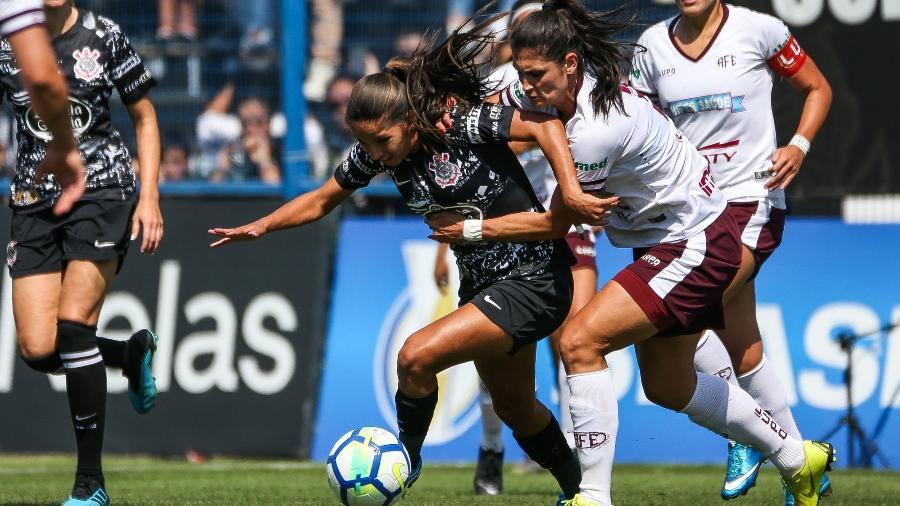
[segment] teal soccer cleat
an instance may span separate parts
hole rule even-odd
[[[129,381],[128,396],[134,410],[141,415],[150,411],[156,404],[158,392],[152,372],[152,359],[157,347],[158,337],[149,330],[143,329],[132,335],[128,342],[126,366],[123,372]]]
[[[76,479],[76,483],[69,498],[62,503],[62,506],[108,506],[110,502],[103,483],[93,478],[79,476]]]
[[[725,480],[720,493],[723,500],[731,500],[746,494],[756,483],[759,472],[764,460],[763,454],[753,448],[729,440],[728,447],[728,459]]]

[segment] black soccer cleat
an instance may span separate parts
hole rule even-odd
[[[495,496],[502,492],[503,484],[502,474],[503,458],[503,451],[498,452],[480,447],[477,466],[473,482],[475,494]]]

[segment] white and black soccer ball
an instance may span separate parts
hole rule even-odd
[[[376,427],[362,427],[350,431],[339,438],[330,451],[326,465],[327,478],[332,489],[343,505],[389,505],[400,498],[403,492],[403,487],[411,469],[410,459],[405,449],[394,434],[384,429]]]

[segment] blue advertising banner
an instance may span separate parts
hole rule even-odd
[[[757,282],[758,316],[768,357],[782,379],[798,423],[806,438],[819,438],[826,434],[846,412],[846,392],[842,376],[847,360],[835,336],[842,332],[875,334],[860,341],[854,353],[854,403],[863,426],[873,434],[879,426],[878,438],[884,458],[896,469],[900,462],[900,330],[877,332],[890,321],[900,321],[900,274],[886,252],[900,251],[900,227],[846,225],[837,220],[792,219],[788,224],[783,245],[764,267]],[[456,307],[455,285],[447,295],[438,291],[432,278],[437,245],[426,239],[428,231],[418,218],[386,220],[350,219],[343,221],[338,248],[318,413],[311,458],[323,460],[336,439],[352,427],[375,424],[396,431],[393,402],[396,385],[396,355],[406,336]],[[633,351],[629,348],[609,356],[619,399],[620,423],[617,462],[724,462],[725,441],[691,423],[687,417],[650,404],[643,394]],[[477,378],[473,367],[465,363],[440,376],[441,396],[423,456],[430,461],[474,461],[481,433]],[[556,402],[555,373],[546,341],[538,352],[537,376],[538,396],[551,407]],[[630,251],[612,248],[602,236],[598,240],[598,277],[603,284],[630,260]],[[506,435],[508,462],[523,458],[510,434]],[[842,430],[831,439],[840,448],[846,446],[846,432]]]

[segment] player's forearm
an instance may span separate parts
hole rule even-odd
[[[511,131],[511,141],[517,141],[534,142],[540,147],[549,163],[563,195],[567,200],[578,196],[583,193],[577,180],[576,171],[569,147],[565,128],[561,121],[548,115],[532,111],[516,110]]]
[[[523,212],[506,215],[501,217],[484,220],[482,224],[482,241],[511,242],[547,240],[556,239],[564,237],[572,225],[565,211],[549,211],[544,213],[532,212]]]
[[[13,34],[9,39],[17,61],[21,69],[21,77],[30,97],[34,110],[47,126],[56,141],[66,146],[75,144],[69,113],[67,88],[56,64],[56,55],[51,46],[46,31],[42,26],[36,25]]]
[[[832,90],[827,80],[810,58],[800,73],[809,75],[801,77],[806,79],[805,87],[801,90],[806,92],[806,97],[803,109],[796,133],[812,141],[824,123],[830,109],[832,98]]]
[[[342,189],[332,177],[315,190],[302,194],[283,205],[275,211],[257,221],[269,232],[301,226],[319,220],[328,214],[342,202],[351,195],[352,191]]]
[[[142,199],[150,198],[159,199],[159,170],[161,149],[158,122],[154,111],[148,100],[146,106],[142,107],[143,113],[134,119],[134,126],[137,140],[138,160],[140,171],[140,193]]]

